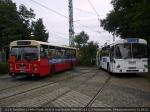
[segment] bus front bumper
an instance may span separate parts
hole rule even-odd
[[[145,68],[141,69],[117,69],[113,70],[113,73],[147,73],[148,71],[148,69],[143,69]]]
[[[10,72],[9,75],[13,77],[39,77],[40,75],[41,74],[33,73],[16,73]]]

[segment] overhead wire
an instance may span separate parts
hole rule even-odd
[[[40,6],[58,15],[64,18],[69,19],[68,17],[50,8],[34,0],[29,0]],[[80,21],[73,21],[75,22],[81,26],[85,28],[89,29],[93,31],[94,30],[92,29],[87,26],[80,23],[78,22]],[[99,32],[95,31],[94,32],[98,33]],[[94,6],[92,4],[90,5]],[[90,3],[91,3],[91,2],[90,1]],[[95,7],[93,7],[93,8],[94,8]],[[95,11],[96,11],[96,10],[95,9]],[[97,12],[97,14],[98,14],[98,13]]]
[[[81,12],[93,15],[94,15],[96,14],[91,12],[78,8],[74,7],[76,8],[73,8]],[[96,15],[97,17],[97,14]]]
[[[99,18],[99,15],[94,6],[91,2],[92,1],[88,0],[89,3],[94,11]]]
[[[49,10],[54,13],[65,18],[69,18],[68,17],[52,9],[38,2],[34,0],[30,0],[33,2],[41,6],[42,7],[47,9],[48,10]]]

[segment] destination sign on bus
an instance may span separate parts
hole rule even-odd
[[[139,43],[139,39],[135,38],[128,38],[127,41],[129,43]]]
[[[19,41],[18,40],[17,45],[30,45],[31,43],[31,41]]]

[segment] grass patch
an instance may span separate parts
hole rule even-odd
[[[9,68],[8,63],[4,62],[0,62],[0,74],[7,74],[9,72]]]

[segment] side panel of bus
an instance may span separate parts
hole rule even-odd
[[[40,64],[39,62],[40,66],[39,64],[40,68],[39,67],[40,70],[40,76],[45,76],[50,74],[50,65],[48,59],[49,58],[43,58],[41,59],[40,60]]]

